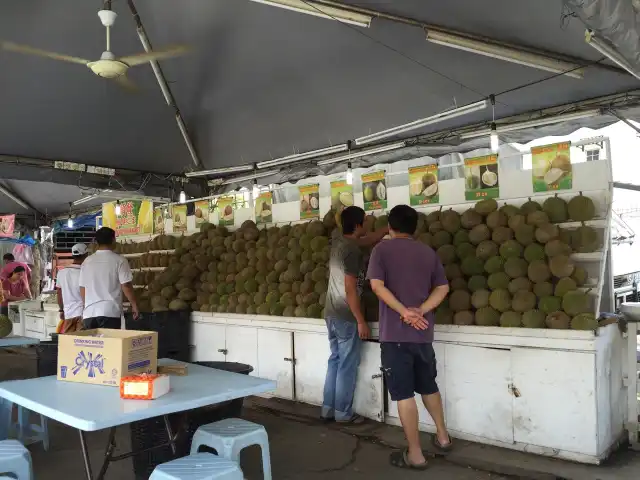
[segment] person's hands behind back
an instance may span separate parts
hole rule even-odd
[[[370,328],[366,322],[358,322],[357,326],[360,339],[365,340],[370,338],[371,334]]]
[[[412,307],[403,312],[401,317],[403,321],[414,328],[418,330],[426,330],[429,325],[428,321],[425,319],[419,307]]]

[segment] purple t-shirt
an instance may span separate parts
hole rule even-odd
[[[369,262],[367,278],[371,280],[381,280],[400,302],[407,307],[418,307],[425,302],[435,287],[448,284],[442,263],[433,249],[421,243],[410,238],[396,238],[381,242],[373,249]],[[380,300],[379,305],[379,341],[384,342],[413,343],[432,343],[433,337],[434,313],[430,312],[426,315],[429,325],[428,330],[418,330],[404,323],[401,319],[399,314]]]

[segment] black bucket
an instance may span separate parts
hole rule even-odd
[[[42,377],[46,376],[57,375],[58,353],[58,334],[52,334],[52,340],[48,341],[43,341],[35,346],[37,358],[37,376]]]

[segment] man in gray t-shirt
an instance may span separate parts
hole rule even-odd
[[[358,207],[352,206],[344,209],[340,215],[342,234],[333,236],[329,266],[329,279],[325,305],[325,315],[331,352],[328,362],[321,417],[327,420],[335,419],[338,423],[361,423],[363,419],[353,413],[352,407],[362,340],[370,337],[370,330],[362,312],[360,300],[364,281],[364,259],[361,248],[372,245],[381,239],[387,232],[386,228],[365,236],[363,227],[365,216],[364,210]]]

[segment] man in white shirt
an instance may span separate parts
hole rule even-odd
[[[73,263],[58,272],[56,279],[57,289],[57,294],[60,316],[60,321],[56,332],[62,334],[81,330],[83,326],[83,299],[81,295],[79,281],[81,266],[86,258],[88,253],[86,245],[80,243],[73,246],[71,251],[73,260]]]
[[[114,230],[104,226],[96,232],[95,240],[97,244],[97,251],[82,264],[79,281],[81,295],[84,301],[84,307],[83,316],[85,329],[106,328],[121,329],[122,303],[122,292],[131,304],[133,316],[136,320],[139,312],[132,284],[133,277],[127,259],[114,252],[116,234]]]

